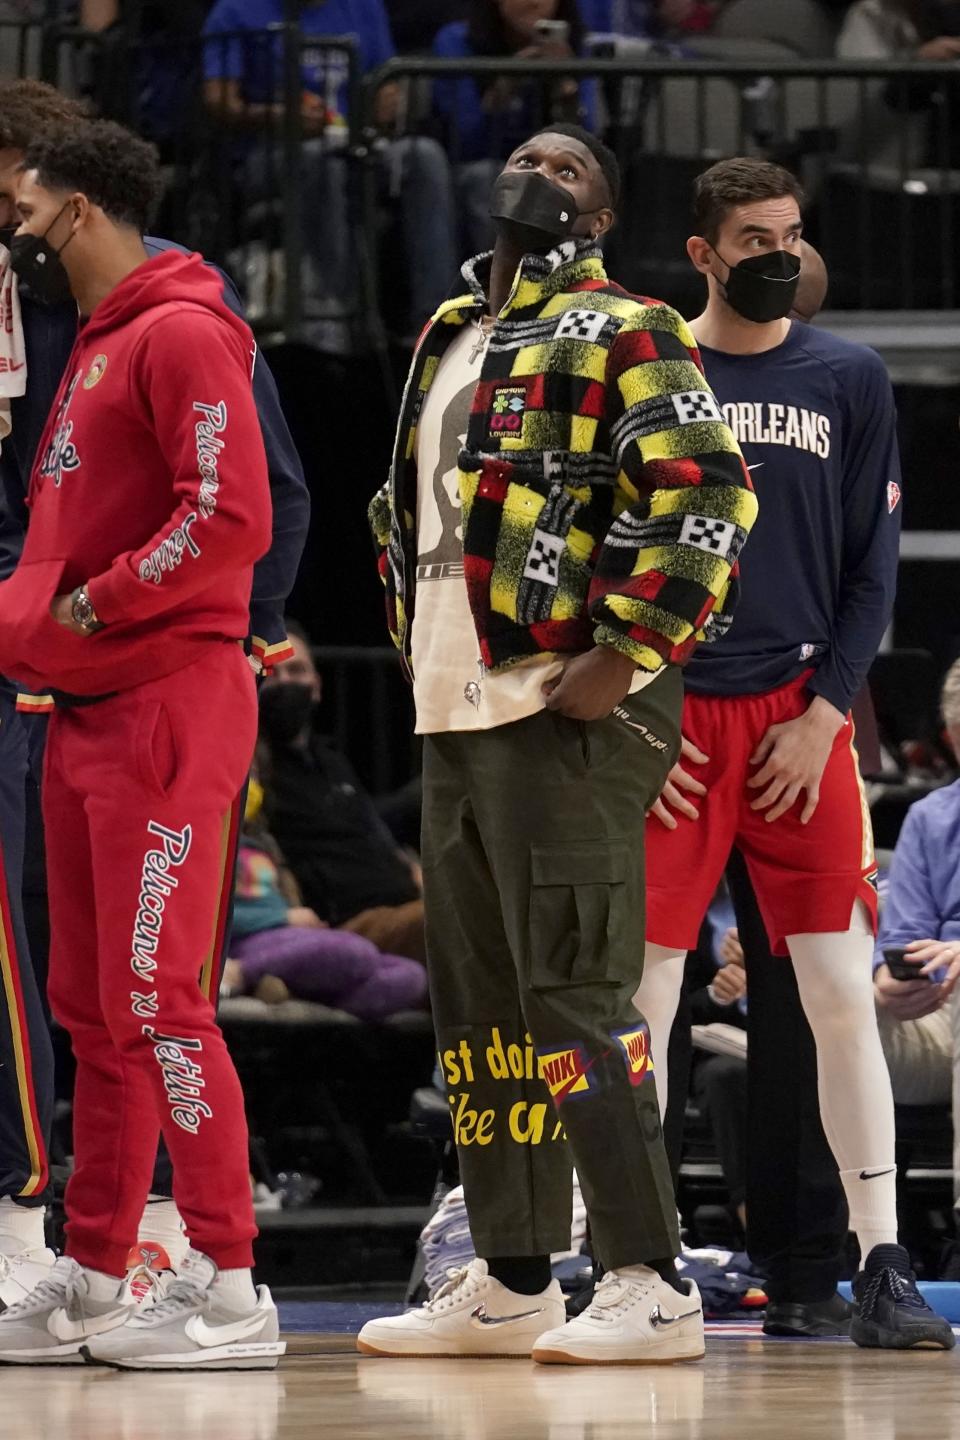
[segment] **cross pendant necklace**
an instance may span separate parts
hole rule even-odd
[[[484,351],[490,336],[490,330],[485,329],[483,319],[478,318],[473,321],[478,331],[478,335],[468,358],[468,363],[474,364],[479,357]]]

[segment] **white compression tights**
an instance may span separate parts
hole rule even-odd
[[[860,904],[856,905],[849,932],[790,936],[787,940],[802,1004],[816,1043],[821,1121],[838,1166],[850,1213],[850,1228],[856,1232],[863,1259],[876,1244],[897,1242],[895,1132],[892,1088],[877,1026],[872,979],[873,938]]]
[[[864,1258],[874,1245],[896,1241],[896,1181],[893,1101],[888,1072],[877,1029],[872,986],[872,938],[860,905],[856,906],[848,932],[788,936],[788,948],[795,970],[801,1001],[815,1039],[818,1061],[818,1088],[823,1128],[837,1162],[849,1207],[851,1228],[856,1232]],[[667,1101],[667,1048],[680,994],[685,956],[650,943],[646,948],[644,976],[634,1002],[648,1022],[661,1116],[665,1114]]]

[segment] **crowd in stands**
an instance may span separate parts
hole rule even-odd
[[[182,97],[183,75],[161,47],[189,42],[199,59],[205,117],[229,143],[229,158],[244,207],[269,207],[279,185],[276,147],[284,116],[285,57],[279,25],[293,16],[306,40],[300,71],[300,176],[304,311],[336,350],[364,302],[350,227],[349,74],[343,57],[315,43],[331,36],[354,36],[359,72],[370,75],[395,56],[561,62],[579,55],[735,55],[737,43],[767,44],[784,58],[960,62],[960,4],[953,0],[410,0],[213,0],[167,0],[128,7],[123,0],[0,0],[0,25],[69,21],[100,37],[122,34],[134,13],[150,59],[141,72],[150,96],[143,127],[162,143]],[[374,1024],[403,1011],[428,1009],[423,912],[416,858],[389,828],[350,764],[316,725],[321,686],[306,635],[293,632],[294,655],[263,688],[257,777],[251,783],[238,877],[233,947],[224,989],[272,1001],[308,999]],[[399,331],[409,339],[447,289],[464,255],[486,247],[491,238],[486,198],[501,161],[539,121],[573,119],[597,128],[610,116],[600,85],[551,73],[547,82],[523,82],[508,74],[436,78],[426,103],[403,81],[388,81],[376,93],[374,148],[379,199],[403,254],[407,288]],[[929,794],[910,808],[889,866],[873,981],[881,1031],[898,1103],[960,1107],[960,1009],[950,999],[960,971],[960,784],[942,767]],[[742,1032],[747,999],[742,950],[721,895],[713,910],[713,931],[687,967],[692,1019],[701,1030],[720,1024]],[[742,1222],[745,1056],[703,1049],[694,1070],[692,1096],[712,1127],[733,1210]],[[960,667],[954,665],[943,689],[944,735],[955,756],[960,757]],[[923,78],[889,98],[916,113],[939,115],[940,82]],[[897,980],[889,965],[892,950],[916,969],[916,979]],[[954,108],[949,143],[960,134],[960,107]]]
[[[408,345],[451,284],[463,255],[488,247],[492,234],[485,199],[497,165],[532,127],[546,120],[575,120],[597,129],[621,127],[653,93],[550,73],[537,77],[543,61],[610,56],[778,60],[954,61],[960,58],[960,8],[950,0],[471,0],[168,0],[0,0],[0,25],[48,22],[77,27],[97,48],[73,78],[117,112],[134,111],[138,129],[157,142],[175,174],[184,217],[195,215],[196,236],[238,272],[255,321],[278,308],[286,273],[283,209],[289,202],[290,167],[282,149],[288,71],[281,25],[293,19],[301,33],[298,307],[302,339],[332,353],[358,353],[368,344],[370,287],[377,285],[391,336]],[[871,152],[888,159],[902,134],[902,154],[934,165],[952,160],[960,143],[960,108],[947,75],[900,80],[862,93],[871,106]],[[359,112],[355,84],[397,56],[462,61],[501,59],[525,63],[531,74],[454,75],[423,83],[406,76],[380,84],[368,111],[364,154],[372,160],[373,183],[364,191],[355,164]],[[756,143],[770,142],[775,104],[763,108],[763,85],[744,93],[746,125]],[[710,91],[712,123],[720,100],[727,113],[713,135],[720,154],[740,123],[740,93]],[[202,196],[213,171],[220,189],[213,238]],[[14,65],[20,42],[0,29],[0,64]],[[323,41],[348,35],[356,45],[353,73],[344,54]],[[829,123],[855,139],[856,116],[831,110]],[[675,90],[686,130],[693,124],[693,92]],[[813,135],[819,123],[813,111],[797,118],[794,129]],[[123,58],[130,43],[137,51],[132,65]],[[204,167],[203,145],[215,153]]]

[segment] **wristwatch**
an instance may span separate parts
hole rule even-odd
[[[85,587],[80,585],[73,593],[71,615],[74,622],[88,634],[92,634],[103,628],[103,623],[98,618],[94,607]]]

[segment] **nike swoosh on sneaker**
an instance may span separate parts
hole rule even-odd
[[[659,1304],[652,1309],[650,1316],[650,1324],[655,1328],[663,1328],[671,1326],[683,1320],[693,1318],[702,1312],[698,1310],[675,1316],[664,1315]]]
[[[471,1319],[477,1322],[482,1327],[496,1327],[518,1322],[522,1320],[531,1319],[543,1313],[543,1307],[539,1307],[526,1312],[505,1316],[489,1316],[486,1311],[485,1304],[481,1304],[471,1313]]]
[[[209,1326],[201,1315],[195,1315],[186,1320],[185,1331],[187,1337],[203,1348],[211,1348],[237,1342],[251,1337],[262,1329],[265,1318],[263,1312],[258,1312],[237,1321],[221,1325]]]
[[[876,1171],[870,1172],[862,1169],[859,1177],[861,1181],[865,1181],[884,1176],[889,1174],[896,1173],[896,1166]]]
[[[124,1324],[135,1312],[131,1306],[123,1306],[99,1316],[89,1316],[77,1321],[71,1320],[63,1307],[53,1311],[48,1318],[47,1329],[53,1337],[63,1343],[70,1343],[88,1338],[95,1333],[102,1333]]]

